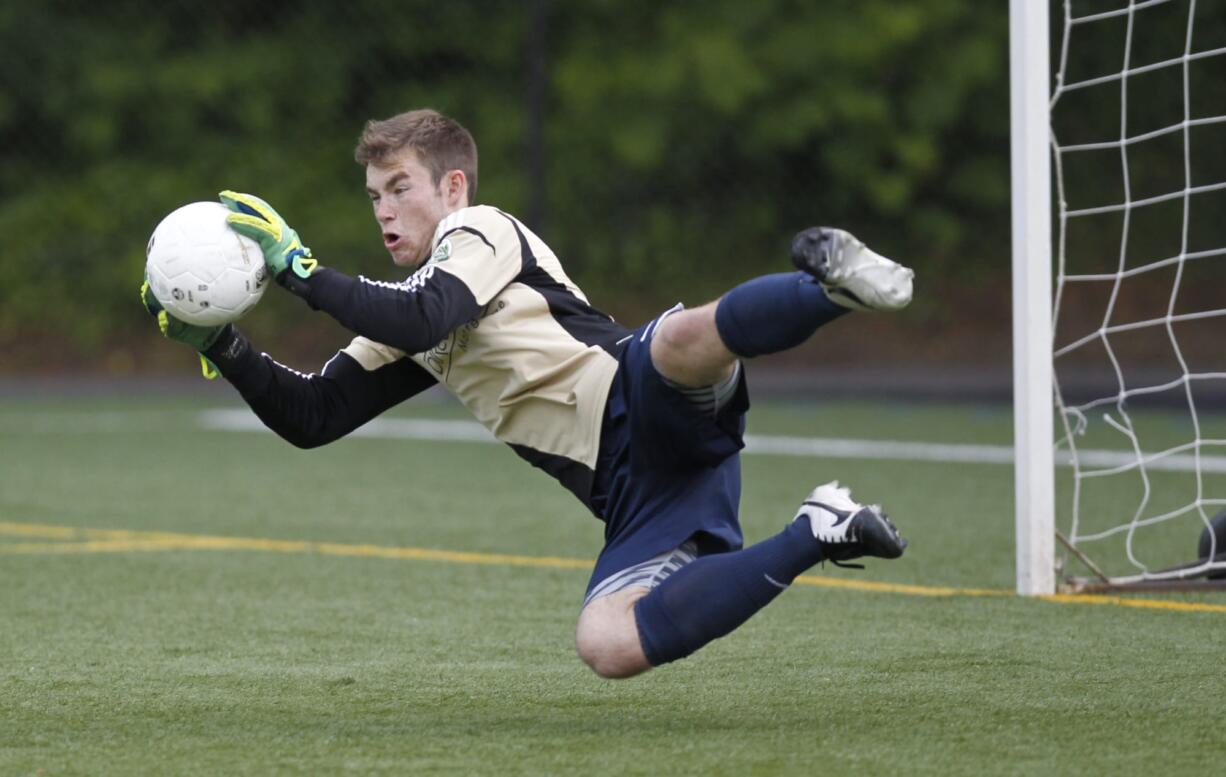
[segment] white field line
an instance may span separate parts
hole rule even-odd
[[[745,452],[749,454],[845,459],[862,459],[974,464],[1012,464],[1014,456],[1011,446],[959,444],[764,435],[747,435]],[[375,419],[354,432],[351,436],[371,438],[494,443],[496,439],[484,427],[472,421],[414,419]],[[216,409],[202,412],[199,417],[199,424],[207,430],[253,432],[268,431],[258,419],[247,410]],[[1131,452],[1083,449],[1079,453],[1083,468],[1107,468],[1136,464],[1136,458]],[[1147,462],[1147,469],[1169,471],[1195,471],[1195,456],[1186,454],[1174,454]],[[1200,468],[1202,472],[1226,473],[1226,456],[1201,455]],[[1072,465],[1067,452],[1059,451],[1056,460],[1062,466]]]
[[[111,434],[129,432],[154,432],[173,422],[179,416],[175,411],[116,410],[112,411],[59,411],[24,413],[17,412],[0,415],[0,434],[16,434],[46,436],[73,436],[83,434]]]

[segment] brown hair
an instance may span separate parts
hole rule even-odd
[[[478,157],[476,144],[471,134],[456,121],[432,109],[419,109],[399,114],[384,120],[371,120],[366,123],[354,153],[355,161],[362,165],[382,165],[404,149],[413,149],[425,167],[430,170],[436,187],[446,172],[457,169],[464,173],[468,184],[468,205],[474,204],[477,185]]]

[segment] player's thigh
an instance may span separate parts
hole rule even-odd
[[[649,587],[631,586],[591,601],[581,611],[576,628],[576,648],[581,659],[600,676],[612,678],[633,676],[650,668],[639,639],[634,609],[635,603],[649,592]]]

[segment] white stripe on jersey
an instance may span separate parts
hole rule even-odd
[[[361,275],[358,276],[358,281],[371,286],[410,293],[415,293],[424,288],[426,282],[434,275],[435,265],[427,265],[416,271],[403,282],[390,282],[373,280]]]
[[[303,379],[310,380],[317,376],[315,373],[304,373],[281,363],[266,353],[262,353],[261,355],[268,358],[273,364]]]

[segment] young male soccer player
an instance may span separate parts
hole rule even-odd
[[[798,234],[791,247],[796,272],[759,277],[733,289],[717,301],[692,310],[679,305],[632,331],[592,307],[547,245],[513,216],[475,201],[478,151],[470,134],[458,123],[432,110],[417,110],[367,124],[355,152],[385,245],[395,264],[413,271],[402,283],[379,282],[319,266],[297,235],[269,205],[252,195],[222,192],[232,228],[259,241],[276,282],[358,335],[316,374],[302,375],[255,351],[236,327],[196,328],[168,317],[145,287],[142,296],[167,336],[194,346],[230,381],[265,424],[297,447],[313,447],[333,441],[409,397],[440,381],[500,440],[569,489],[605,523],[605,545],[595,564],[576,629],[578,655],[601,677],[628,677],[687,655],[736,628],[791,584],[795,577],[824,559],[839,562],[863,556],[898,558],[907,544],[878,507],[860,505],[836,481],[813,489],[782,533],[743,550],[738,515],[742,437],[749,398],[739,360],[800,345],[823,324],[853,309],[897,310],[911,301],[912,271],[874,253],[841,229],[813,228]]]

